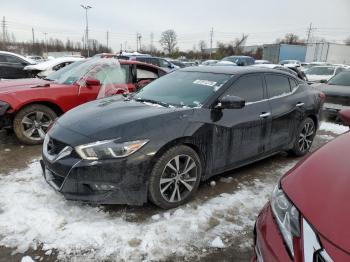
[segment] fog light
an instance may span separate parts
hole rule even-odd
[[[99,191],[109,191],[115,189],[115,186],[106,184],[93,184],[93,186],[92,184],[93,188]]]

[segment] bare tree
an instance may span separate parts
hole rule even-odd
[[[350,36],[346,39],[345,39],[344,43],[347,45],[350,45]]]
[[[235,54],[241,54],[243,51],[243,47],[245,44],[247,40],[248,36],[249,35],[242,34],[241,38],[237,38],[235,39],[233,49]]]
[[[288,33],[288,35],[287,33],[283,39],[277,39],[278,44],[279,43],[290,44],[301,44],[305,43],[305,41],[301,39],[300,38],[299,36],[293,33]]]
[[[201,51],[202,55],[207,47],[207,45],[205,41],[204,40],[200,40],[198,44],[199,50]]]
[[[172,54],[175,50],[175,48],[177,44],[177,35],[175,31],[171,29],[164,31],[161,35],[160,43],[163,48],[170,54]]]

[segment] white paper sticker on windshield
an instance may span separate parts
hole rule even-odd
[[[218,83],[214,81],[205,80],[201,80],[199,79],[197,80],[196,80],[192,83],[196,84],[208,86],[213,87]]]

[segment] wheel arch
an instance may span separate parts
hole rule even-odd
[[[54,111],[57,115],[58,116],[62,115],[64,112],[61,107],[56,104],[56,103],[49,101],[39,100],[41,101],[32,101],[28,103],[24,104],[21,105],[18,109],[16,113],[17,113],[24,108],[35,104],[43,105],[48,107]]]
[[[317,116],[313,114],[309,114],[308,116],[307,114],[307,117],[312,119],[315,125],[316,131],[318,129],[319,125],[318,117]]]
[[[205,158],[203,152],[201,151],[199,146],[195,143],[191,137],[182,137],[170,141],[161,147],[152,158],[151,163],[149,167],[148,174],[151,172],[153,167],[156,162],[166,151],[175,146],[184,145],[189,147],[195,151],[199,157],[201,162],[202,174],[201,174],[203,179],[203,174],[205,174],[206,166]]]

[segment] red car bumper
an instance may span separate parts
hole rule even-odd
[[[257,219],[255,228],[254,232],[255,238],[255,253],[252,259],[253,262],[258,261],[267,261],[271,262],[276,261],[293,261],[289,255],[286,248],[279,230],[278,226],[275,221],[272,212],[271,208],[270,203],[267,203],[260,213]]]

